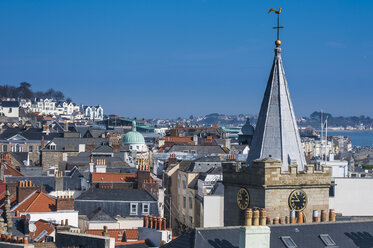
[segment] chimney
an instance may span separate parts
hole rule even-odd
[[[335,210],[334,209],[330,209],[329,212],[329,221],[331,222],[335,222]]]
[[[104,237],[109,237],[110,235],[110,233],[108,231],[108,227],[106,226],[104,226],[104,230],[102,234]]]
[[[290,224],[295,224],[296,222],[296,214],[294,209],[293,208],[290,212]]]
[[[106,169],[107,167],[106,163],[106,159],[96,159],[96,167],[95,171],[98,173],[106,173]]]
[[[253,226],[259,226],[259,210],[257,209],[256,208],[253,212]]]
[[[152,230],[153,226],[153,216],[149,216],[151,215],[147,216],[149,217],[149,223],[148,228],[151,228]]]
[[[12,233],[13,222],[12,218],[11,209],[10,194],[8,190],[6,190],[5,199],[5,214],[7,226],[7,231],[8,233]]]
[[[274,218],[273,219],[273,224],[275,225],[279,224],[279,219],[280,218],[276,217]]]
[[[321,210],[321,222],[326,222],[327,220],[327,216],[326,218],[327,214],[325,210]]]
[[[4,182],[5,182],[4,173],[4,166],[2,160],[0,163],[0,180]]]
[[[271,219],[268,215],[266,218],[266,225],[270,225],[271,223]]]
[[[58,196],[56,200],[56,207],[57,211],[62,210],[74,210],[74,199],[73,197],[68,195],[69,196]]]
[[[260,209],[260,224],[261,226],[265,226],[266,224],[266,214],[267,214],[265,209]]]
[[[64,124],[64,132],[68,132],[69,130],[69,125],[67,121],[65,119]]]
[[[87,142],[85,146],[85,147],[86,152],[92,152],[94,151],[96,146],[95,147],[95,142]]]
[[[251,226],[252,224],[252,220],[253,214],[252,209],[248,208],[247,210],[246,208],[245,215],[245,226]]]
[[[312,221],[314,222],[318,222],[319,220],[318,211],[317,210],[313,210],[313,217]]]
[[[303,212],[302,211],[298,211],[297,213],[298,217],[297,215],[298,219],[297,217],[297,223],[303,223]]]
[[[162,230],[166,230],[166,218],[162,218]]]
[[[44,191],[42,186],[37,186],[30,181],[26,180],[24,181],[19,181],[18,184],[16,191],[17,202],[20,203],[32,193],[35,191],[40,191],[40,192]]]
[[[46,137],[42,136],[41,143],[41,148],[42,150],[45,146],[45,138]]]
[[[64,181],[63,172],[62,171],[58,171],[56,174],[55,179],[55,191],[62,191],[64,190],[63,183],[64,185]]]
[[[157,225],[158,223],[157,228],[158,230],[162,230],[162,218],[161,217],[157,217]]]
[[[120,151],[120,144],[116,141],[115,140],[112,144],[113,153],[119,153]]]
[[[176,165],[177,163],[177,161],[176,154],[170,154],[168,161],[168,165],[169,169],[172,165]]]

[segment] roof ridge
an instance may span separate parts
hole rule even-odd
[[[36,189],[35,191],[34,191],[29,195],[22,201],[15,206],[11,209],[12,211],[16,209],[20,206],[27,200],[33,196],[37,191]]]

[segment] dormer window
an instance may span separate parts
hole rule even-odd
[[[53,144],[49,146],[50,150],[56,150],[56,146],[57,145]]]

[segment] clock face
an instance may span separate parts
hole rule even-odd
[[[248,208],[249,204],[249,195],[248,191],[244,188],[240,188],[238,191],[237,196],[237,201],[238,207],[242,210],[244,210]]]
[[[293,209],[297,211],[301,211],[306,208],[308,201],[306,193],[302,190],[295,190],[290,194],[289,199],[289,205],[290,209]]]

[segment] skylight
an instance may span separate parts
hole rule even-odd
[[[336,244],[333,239],[328,235],[330,234],[320,234],[320,238],[326,246],[335,246]]]
[[[295,243],[290,236],[282,236],[281,239],[284,244],[287,248],[294,248],[298,247]]]

